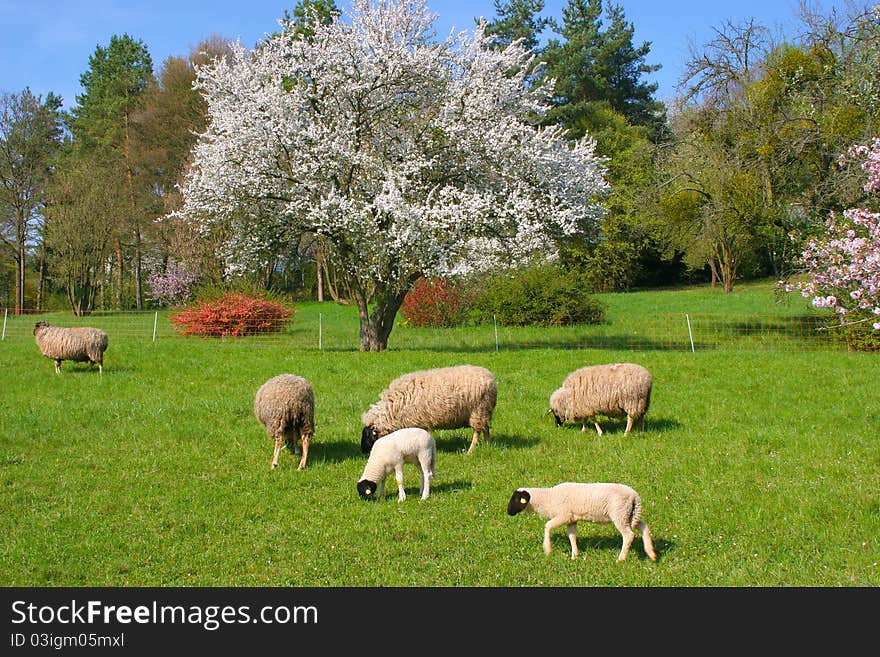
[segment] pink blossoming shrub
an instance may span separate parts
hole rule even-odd
[[[848,208],[842,216],[832,213],[826,222],[826,232],[822,237],[809,240],[804,247],[800,260],[809,278],[795,284],[780,282],[780,286],[788,292],[799,291],[815,307],[828,309],[836,314],[838,326],[845,328],[858,326],[862,330],[849,331],[861,335],[858,348],[877,348],[880,344],[880,214],[865,208]],[[840,158],[841,167],[858,160],[868,179],[863,188],[870,194],[880,193],[880,139],[874,139],[870,146],[856,145]],[[864,336],[864,329],[869,327],[874,336]]]
[[[191,298],[193,286],[197,278],[196,274],[181,265],[171,265],[163,272],[154,272],[147,281],[151,296],[160,306],[173,305],[178,305],[186,302]]]

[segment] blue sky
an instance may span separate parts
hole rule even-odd
[[[18,92],[29,86],[33,92],[45,96],[50,90],[62,96],[66,109],[76,105],[75,95],[82,93],[79,80],[97,46],[108,46],[111,35],[127,34],[146,43],[157,70],[168,56],[186,56],[202,39],[214,35],[239,40],[248,47],[277,27],[277,19],[297,3],[293,0],[0,0],[0,92]],[[795,36],[797,29],[798,0],[737,0],[728,3],[711,0],[616,0],[635,29],[635,43],[651,42],[648,64],[662,64],[662,70],[646,79],[660,84],[657,95],[661,100],[673,97],[688,55],[689,44],[701,45],[713,36],[712,29],[726,21],[753,18],[770,27],[783,29],[786,35]],[[495,17],[493,0],[428,0],[430,9],[437,15],[436,32],[444,37],[450,29],[471,30],[478,16]],[[544,14],[559,17],[568,0],[546,0]],[[823,10],[845,7],[847,0],[811,0],[813,6]],[[346,6],[345,0],[337,0],[338,6]]]

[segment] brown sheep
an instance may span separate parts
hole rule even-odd
[[[305,378],[291,374],[281,374],[266,381],[257,392],[254,403],[254,414],[265,427],[268,436],[274,440],[274,453],[271,465],[273,469],[277,467],[282,443],[286,443],[295,453],[299,454],[298,440],[302,443],[301,458],[298,467],[299,471],[305,468],[311,439],[314,433],[314,393],[311,385]]]

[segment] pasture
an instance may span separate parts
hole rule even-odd
[[[776,318],[808,314],[800,298],[776,304],[769,285],[753,285],[728,295],[708,288],[606,295],[610,324],[583,330],[610,338],[579,347],[559,345],[553,330],[504,328],[497,351],[492,329],[420,330],[398,325],[385,353],[358,352],[356,310],[327,303],[300,303],[289,333],[297,340],[171,339],[165,312],[159,337],[126,331],[110,317],[92,316],[85,323],[106,328],[110,336],[103,375],[66,361],[59,376],[32,341],[33,318],[17,318],[0,344],[0,535],[0,584],[7,586],[637,586],[641,587],[876,586],[880,583],[880,430],[879,355],[813,347],[794,336],[768,346],[766,336],[731,338],[728,345],[671,340],[634,341],[614,331],[645,335],[660,312],[727,313]],[[381,502],[363,502],[354,488],[366,461],[359,448],[360,416],[392,379],[407,371],[465,363],[487,366],[497,377],[499,393],[491,440],[467,456],[470,430],[437,431],[437,470],[429,500],[419,502],[417,469],[405,466],[406,502],[398,504],[392,477]],[[648,562],[637,538],[626,563],[615,563],[621,538],[612,525],[578,525],[579,560],[571,561],[564,529],[554,531],[552,556],[541,552],[543,520],[534,514],[506,515],[507,499],[517,486],[547,486],[564,481],[620,481],[638,490],[659,558]],[[623,436],[624,420],[603,421],[604,436],[572,424],[557,429],[547,412],[549,395],[570,371],[583,365],[619,361],[639,362],[654,374],[654,389],[645,432]],[[316,394],[316,432],[305,471],[296,471],[297,458],[284,449],[277,470],[270,470],[272,444],[252,413],[254,394],[263,381],[284,371],[309,378]],[[322,349],[311,331],[320,315]],[[70,314],[57,314],[52,323],[72,325]]]

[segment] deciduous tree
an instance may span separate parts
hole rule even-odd
[[[50,174],[51,164],[61,145],[62,129],[60,110],[62,100],[51,92],[45,99],[26,89],[19,94],[3,93],[0,97],[0,248],[11,255],[15,265],[15,289],[14,312],[19,315],[25,307],[25,288],[27,259],[40,235],[46,199],[46,187]]]
[[[516,43],[502,50],[491,48],[482,25],[471,35],[452,35],[438,44],[434,38],[434,19],[423,0],[354,0],[349,18],[318,26],[308,40],[287,32],[270,38],[251,51],[237,45],[231,59],[199,70],[198,84],[207,98],[210,123],[196,148],[196,160],[185,185],[182,215],[205,225],[247,216],[275,216],[296,231],[318,233],[332,252],[340,277],[359,310],[361,350],[384,350],[397,313],[410,286],[422,275],[444,275],[554,253],[554,239],[593,224],[599,213],[596,197],[608,189],[590,139],[567,144],[559,127],[538,127],[531,119],[545,113],[544,91],[523,84],[531,54]],[[237,246],[227,252],[229,270],[260,266],[261,249],[277,226],[241,221],[232,239]]]

